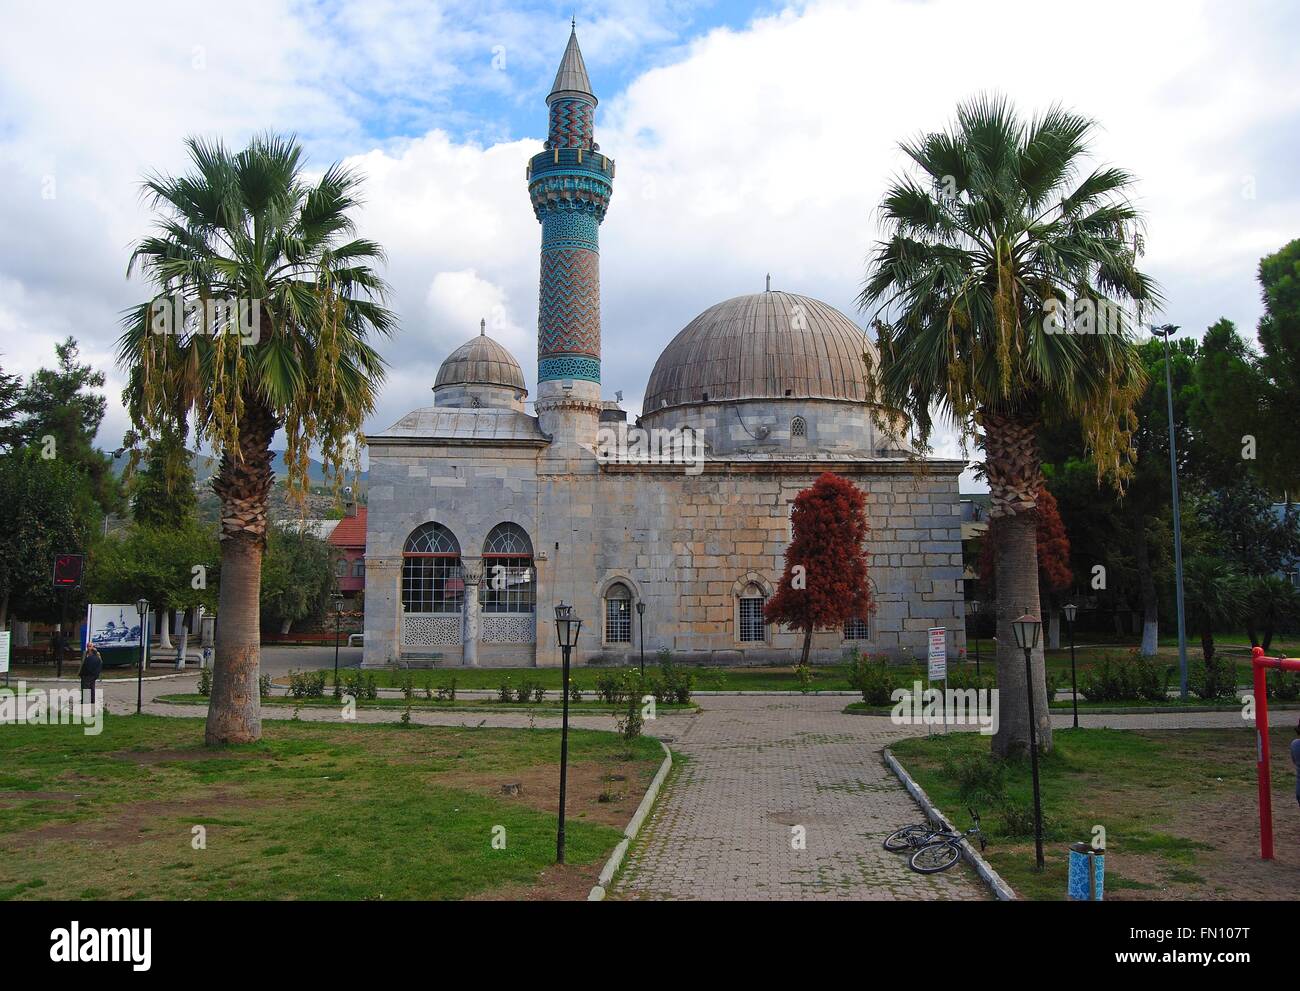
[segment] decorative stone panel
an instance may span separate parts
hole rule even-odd
[[[410,648],[460,645],[462,639],[461,634],[462,619],[460,615],[404,614],[402,625],[402,646]]]
[[[535,641],[535,614],[484,614],[481,619],[482,627],[481,639],[486,643],[531,643]]]

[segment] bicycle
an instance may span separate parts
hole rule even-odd
[[[947,829],[935,830],[926,841],[915,849],[909,859],[909,867],[916,872],[924,874],[934,874],[947,870],[960,858],[962,841],[972,837],[978,837],[981,851],[986,848],[986,841],[981,829],[979,816],[974,810],[969,809],[974,825],[963,832]]]

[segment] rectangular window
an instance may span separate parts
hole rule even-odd
[[[764,599],[757,597],[740,598],[739,604],[740,634],[740,642],[763,642],[765,638],[765,624],[763,618]]]
[[[844,638],[847,640],[869,640],[869,627],[865,620],[858,618],[853,618],[844,623]]]
[[[410,613],[457,613],[461,611],[464,587],[457,556],[440,557],[407,557],[403,563],[402,592],[404,611]]]
[[[531,557],[493,556],[484,556],[484,573],[479,586],[480,604],[481,611],[485,613],[532,613],[535,609],[535,585],[533,581],[532,561]]]
[[[605,640],[609,643],[631,643],[631,605],[630,600],[621,598],[608,598],[604,601],[606,605],[605,626]]]

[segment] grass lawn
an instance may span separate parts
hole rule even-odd
[[[411,710],[471,710],[485,712],[542,712],[552,715],[561,715],[563,702],[558,698],[548,698],[539,703],[505,703],[493,698],[441,701],[416,697],[410,700]],[[262,699],[262,704],[293,707],[338,708],[341,704],[328,693],[325,697],[305,698],[294,698],[290,696],[270,696]],[[626,709],[590,699],[579,702],[570,702],[570,715],[621,714]],[[380,697],[372,700],[360,700],[356,704],[359,709],[373,708],[403,711],[408,704],[403,698]],[[195,693],[158,696],[157,702],[208,706],[210,697]],[[694,712],[699,708],[696,704],[658,703],[655,708],[656,713]]]
[[[6,726],[0,735],[0,899],[339,899],[584,898],[663,758],[659,743],[644,737],[628,745],[612,734],[578,730],[570,732],[567,867],[553,867],[560,731],[267,721],[259,744],[210,750],[202,746],[203,721],[145,716],[110,716],[97,738],[73,726]],[[193,849],[193,826],[206,828],[206,849]],[[505,849],[493,849],[493,828],[505,827]],[[503,785],[521,785],[518,795],[506,795]]]
[[[1300,820],[1294,795],[1295,773],[1287,749],[1295,733],[1290,725],[1272,731],[1276,860],[1269,864],[1259,860],[1254,729],[1142,730],[1055,730],[1053,752],[1041,762],[1046,871],[1034,872],[1031,769],[1026,760],[1002,764],[1006,801],[1028,824],[1012,824],[989,793],[989,738],[971,733],[908,739],[892,747],[896,757],[958,828],[968,826],[967,806],[979,810],[989,842],[985,857],[1023,899],[1061,900],[1065,898],[1069,843],[1091,840],[1094,825],[1106,828],[1106,899],[1292,899],[1300,876]],[[980,783],[962,793],[962,781]]]

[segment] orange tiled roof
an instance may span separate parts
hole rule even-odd
[[[339,521],[329,538],[330,543],[337,546],[365,548],[366,542],[367,508],[361,505],[357,510],[357,515],[353,517],[346,516]]]

